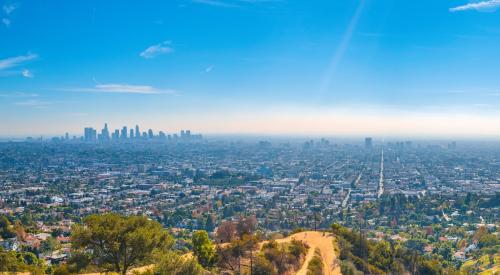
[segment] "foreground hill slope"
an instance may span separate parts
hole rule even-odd
[[[309,247],[304,263],[301,268],[296,274],[299,275],[307,275],[307,268],[310,262],[314,255],[314,252],[316,248],[320,250],[322,258],[324,265],[324,269],[325,275],[336,275],[341,274],[340,267],[336,262],[337,257],[334,246],[335,240],[333,234],[325,232],[309,231],[304,231],[289,236],[285,238],[276,240],[279,243],[285,242],[289,242],[294,239],[305,242]]]
[[[307,254],[301,268],[297,271],[296,275],[306,275],[309,263],[313,257],[316,249],[320,250],[324,267],[324,275],[341,275],[340,266],[336,262],[337,257],[334,246],[335,242],[335,237],[329,232],[304,231],[289,236],[285,238],[274,240],[278,243],[287,243],[296,240],[305,242],[309,247]],[[133,274],[139,272],[143,272],[153,267],[151,266],[132,269],[128,274]],[[99,273],[88,273],[83,275],[99,275]],[[263,244],[268,241],[264,241],[259,244],[259,250]]]

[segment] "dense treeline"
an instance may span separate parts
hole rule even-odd
[[[211,240],[207,231],[199,230],[192,233],[189,239],[175,239],[170,232],[159,223],[142,216],[123,216],[112,213],[85,217],[80,224],[73,226],[71,236],[71,253],[68,260],[60,264],[48,266],[33,253],[0,250],[0,272],[21,272],[26,271],[36,274],[52,274],[61,275],[91,272],[116,272],[120,274],[128,274],[133,268],[149,266],[149,270],[141,270],[142,274],[147,275],[170,274],[174,275],[221,274],[246,274],[251,272],[256,275],[281,274],[293,272],[301,267],[308,249],[307,245],[301,241],[292,241],[288,243],[266,242],[259,250],[259,244],[262,240],[262,236],[257,230],[257,220],[254,216],[242,217],[236,221],[226,221],[220,225],[215,233],[216,244]],[[8,219],[0,219],[0,233],[6,237],[12,237],[16,235],[14,227]],[[180,249],[175,243],[179,241],[190,243]],[[311,266],[311,270],[319,270],[315,267]]]
[[[177,275],[188,274],[192,275],[211,274],[251,274],[255,275],[292,274],[302,266],[309,247],[302,241],[293,240],[284,243],[273,241],[267,241],[258,229],[257,220],[254,216],[242,217],[235,221],[226,221],[219,225],[212,240],[207,231],[199,230],[187,235],[177,233],[176,237],[159,223],[144,216],[123,216],[112,213],[85,217],[80,224],[73,226],[71,234],[71,253],[69,258],[61,264],[49,266],[34,253],[23,249],[16,251],[7,251],[0,248],[0,271],[15,272],[29,271],[33,274],[53,274],[60,275],[90,272],[117,272],[125,275],[134,268],[148,266],[150,270],[142,271],[144,275],[155,275],[168,274]],[[339,264],[344,275],[359,274],[476,274],[484,265],[498,260],[485,258],[458,271],[451,258],[451,247],[444,241],[434,248],[439,251],[433,254],[421,255],[423,243],[414,238],[406,241],[386,239],[376,241],[368,238],[363,231],[352,230],[337,224],[332,224],[331,229],[337,239]],[[498,252],[499,244],[498,237],[481,226],[475,233],[473,237],[479,248],[476,253],[494,255]],[[0,217],[0,238],[10,238],[23,235],[22,226],[4,217]],[[307,274],[314,275],[323,274],[325,266],[338,263],[323,263],[319,249],[307,266]],[[51,246],[50,238],[41,246]]]
[[[460,274],[451,266],[444,266],[441,262],[436,259],[427,259],[419,255],[418,251],[413,251],[396,242],[389,242],[384,240],[376,242],[368,240],[361,231],[354,231],[334,223],[332,230],[337,237],[340,255],[342,274],[346,275],[353,274],[402,274],[406,273],[415,274]]]

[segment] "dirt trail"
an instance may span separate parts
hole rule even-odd
[[[313,231],[306,231],[291,235],[286,238],[276,240],[277,243],[289,242],[294,239],[303,241],[309,245],[309,249],[306,256],[304,263],[300,270],[295,274],[300,275],[305,275],[307,272],[307,267],[311,259],[313,258],[315,249],[317,248],[320,250],[325,270],[325,275],[341,275],[340,266],[335,264],[336,257],[333,243],[335,239],[332,234],[328,233],[319,232]]]
[[[316,247],[311,247],[310,248],[307,253],[303,264],[301,268],[297,271],[296,275],[307,275],[308,267],[309,263],[312,259],[314,256]]]

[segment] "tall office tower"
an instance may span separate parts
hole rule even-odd
[[[90,128],[86,127],[84,129],[84,140],[87,141],[89,137],[89,129]]]
[[[141,136],[141,133],[139,129],[139,127],[137,124],[135,127],[135,136],[138,140]]]
[[[183,130],[181,130],[180,137],[183,138],[185,137],[185,131]]]
[[[87,127],[85,128],[84,129],[84,139],[86,142],[90,142],[95,140],[95,136],[96,136],[95,132],[97,132],[91,127]]]
[[[148,131],[148,137],[149,139],[153,139],[154,137],[153,131],[154,130],[150,129]]]
[[[158,134],[159,139],[163,139],[162,140],[166,139],[166,135],[163,131],[159,131],[159,136]]]
[[[69,141],[69,133],[66,132],[65,136],[65,140],[68,141]]]
[[[123,140],[127,139],[127,127],[125,126],[124,125],[121,131],[121,139],[123,139]]]
[[[191,139],[191,131],[190,130],[186,130],[185,135],[187,136],[185,137],[189,139],[190,137]]]
[[[113,136],[113,140],[116,141],[120,138],[119,137],[120,133],[118,129],[117,128],[114,132]]]
[[[109,141],[110,137],[109,135],[109,131],[107,123],[105,123],[104,127],[101,132],[101,137],[103,141]]]
[[[129,134],[129,138],[132,139],[135,137],[134,134],[134,130],[132,129],[130,129]]]
[[[373,141],[371,137],[367,137],[366,139],[365,137],[365,148],[367,149],[371,149],[373,146]]]

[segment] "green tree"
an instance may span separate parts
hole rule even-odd
[[[1,217],[0,215],[0,236],[5,239],[10,238],[12,238],[16,236],[16,232],[14,230],[12,225],[10,221],[6,216],[2,215]]]
[[[207,220],[206,218],[205,229],[206,230],[209,232],[212,232],[213,231],[215,227],[214,222],[212,215],[208,215]]]
[[[192,237],[193,248],[193,252],[196,257],[201,265],[206,268],[213,267],[216,262],[216,251],[214,246],[212,242],[209,238],[207,232],[203,230],[199,230],[194,233]]]
[[[167,231],[163,229],[159,223],[140,216],[133,216],[127,217],[114,214],[106,214],[102,215],[92,215],[85,218],[83,222],[83,226],[77,226],[73,231],[72,237],[74,248],[92,251],[91,256],[95,263],[100,267],[106,271],[115,271],[125,275],[131,267],[151,261],[152,253],[157,250],[164,251],[170,250],[173,245],[173,239]]]
[[[182,257],[176,253],[169,251],[171,252],[164,252],[155,254],[155,261],[154,274],[163,275],[163,274],[176,275],[200,275],[204,273],[203,269],[194,258],[190,257]]]
[[[439,275],[444,274],[443,271],[443,269],[440,263],[436,260],[432,260],[430,261],[423,261],[419,267],[418,274],[423,275]]]
[[[59,242],[53,237],[48,237],[47,239],[41,242],[41,246],[40,248],[42,252],[50,252],[56,250],[59,245]]]
[[[482,236],[481,236],[479,240],[479,247],[484,248],[482,247],[494,246],[498,244],[499,242],[497,237],[493,234],[487,234]]]
[[[277,274],[276,270],[271,262],[264,257],[260,256],[256,258],[252,268],[252,274],[255,275],[275,275]]]
[[[41,263],[40,261],[34,253],[28,252],[24,252],[22,256],[24,262],[29,265],[40,265]]]
[[[450,243],[448,242],[443,242],[439,244],[439,246],[435,249],[435,253],[436,253],[442,256],[444,260],[449,261],[451,261],[453,256],[453,249]]]
[[[0,246],[0,272],[15,271],[24,271],[25,267],[24,263],[18,259],[17,254],[16,252],[12,251],[4,251]]]
[[[383,270],[387,270],[391,267],[392,263],[392,253],[390,245],[387,241],[379,241],[375,246],[371,254],[371,264],[372,264],[379,268]]]
[[[75,251],[70,255],[72,256],[68,259],[68,263],[69,267],[77,273],[81,271],[89,265],[91,261],[91,257],[92,256],[87,253],[79,251]]]
[[[0,273],[5,272],[28,272],[33,275],[44,274],[44,268],[45,270],[44,262],[38,259],[34,254],[29,252],[25,253],[21,253],[13,251],[4,251],[2,247],[0,247]]]

